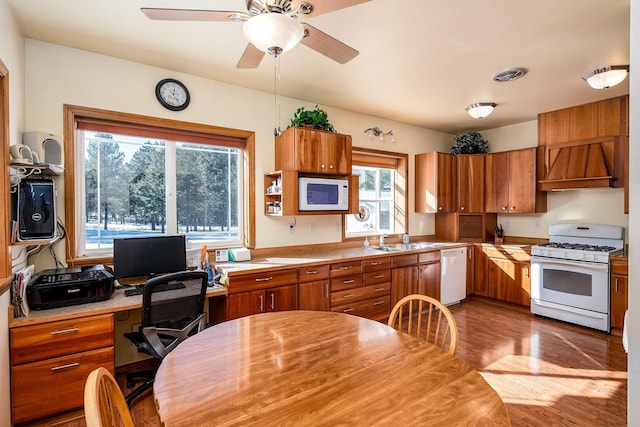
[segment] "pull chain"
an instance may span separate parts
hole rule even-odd
[[[274,136],[278,136],[281,135],[280,120],[281,119],[280,114],[279,84],[280,76],[280,56],[277,54],[274,58],[274,101],[276,125],[274,129]]]

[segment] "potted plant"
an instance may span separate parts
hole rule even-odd
[[[303,107],[298,108],[295,113],[288,128],[293,127],[310,127],[314,129],[319,129],[331,132],[336,132],[332,124],[328,121],[328,117],[327,113],[316,105],[315,109],[311,110],[307,110]]]
[[[469,154],[488,153],[488,142],[484,140],[479,132],[467,132],[467,133],[456,135],[454,144],[449,152],[452,154]]]

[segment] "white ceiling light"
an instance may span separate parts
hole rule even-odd
[[[625,79],[628,73],[629,67],[628,65],[616,65],[612,66],[606,66],[602,68],[594,70],[591,74],[583,78],[593,89],[607,89],[620,83]]]
[[[477,119],[481,119],[486,117],[492,113],[497,104],[493,103],[477,103],[467,106],[466,109],[467,113],[472,117]]]
[[[290,50],[298,44],[304,35],[304,29],[293,17],[276,12],[260,14],[251,18],[244,23],[243,30],[244,35],[250,43],[254,45],[257,49],[275,56]]]

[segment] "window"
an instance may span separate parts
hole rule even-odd
[[[84,111],[74,112],[72,139],[73,157],[67,152],[66,165],[73,165],[65,170],[66,211],[74,214],[71,222],[67,213],[67,229],[70,235],[71,259],[110,257],[114,238],[160,235],[185,235],[188,246],[199,248],[202,244],[212,247],[247,245],[253,240],[249,227],[251,217],[245,213],[250,207],[246,177],[250,168],[246,163],[252,152],[252,136],[244,139],[238,136],[228,136],[231,130],[137,116],[120,114],[115,122],[108,111],[89,110],[91,114],[83,115]],[[73,176],[72,191],[66,188],[71,181],[69,174]]]
[[[370,235],[389,234],[400,234],[406,232],[406,215],[407,205],[406,194],[407,154],[402,154],[354,148],[352,156],[352,173],[359,176],[359,192],[360,210],[359,214],[345,216],[345,234],[347,238]]]

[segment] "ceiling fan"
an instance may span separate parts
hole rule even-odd
[[[301,0],[246,0],[247,11],[194,10],[190,9],[140,8],[148,18],[155,20],[244,22],[243,32],[249,43],[237,64],[237,68],[257,68],[266,53],[277,56],[300,43],[337,62],[343,64],[357,56],[359,52],[342,42],[304,22],[298,20],[303,17],[310,18],[366,2],[371,0],[312,0],[314,4]]]

